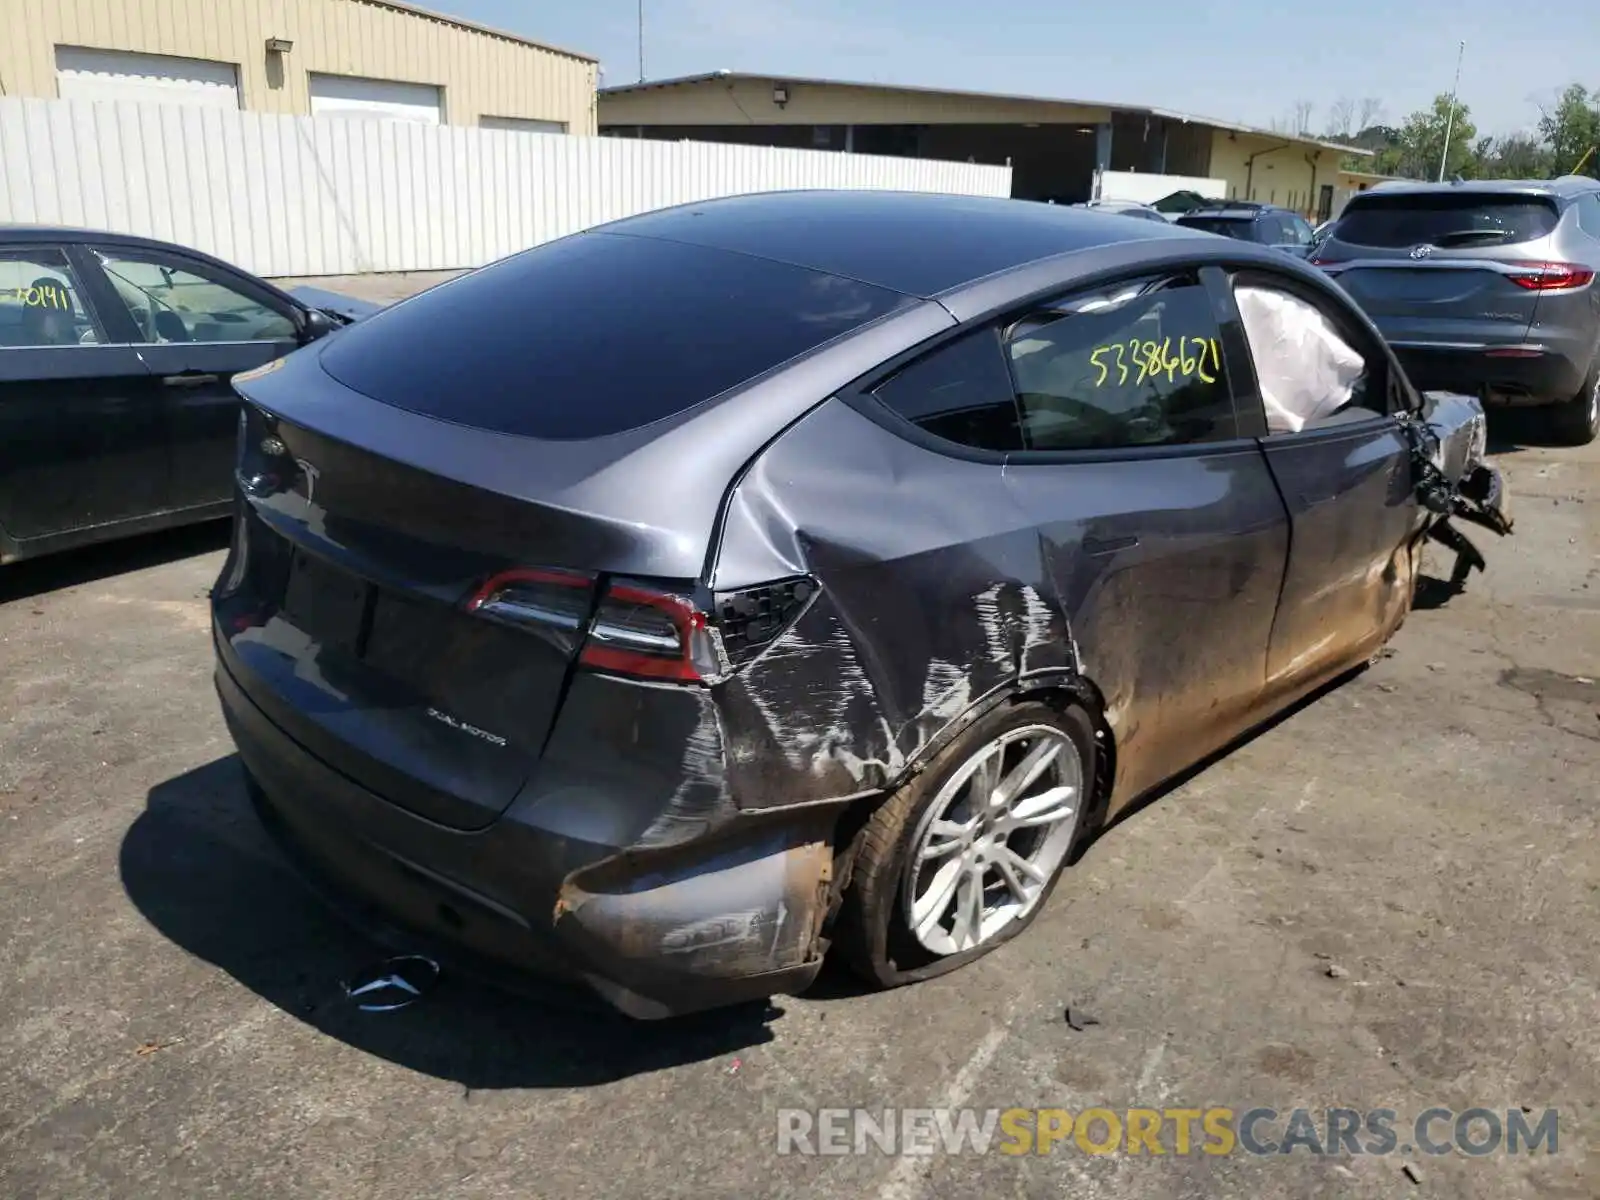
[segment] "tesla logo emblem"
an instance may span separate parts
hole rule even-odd
[[[1433,251],[1433,246],[1424,244],[1414,247],[1410,252],[1409,257],[1413,259],[1421,259],[1429,257]]]
[[[308,461],[303,459],[296,459],[296,464],[301,472],[306,484],[306,498],[309,504],[313,501],[315,485],[320,476],[320,470]]]

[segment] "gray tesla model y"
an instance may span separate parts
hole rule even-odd
[[[1085,843],[1126,805],[1311,691],[1366,662],[1407,616],[1429,534],[1482,565],[1452,520],[1509,528],[1476,399],[1415,393],[1371,322],[1320,272],[1269,248],[1105,213],[1000,200],[861,192],[742,196],[646,214],[543,245],[436,288],[236,381],[243,398],[235,542],[213,595],[218,689],[260,812],[309,874],[371,923],[462,961],[582,982],[623,1011],[650,1018],[806,987],[831,946],[881,986],[919,979],[976,958],[1028,926]]]

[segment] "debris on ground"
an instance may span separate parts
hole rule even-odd
[[[1326,967],[1324,973],[1327,977],[1337,979],[1346,977],[1350,974],[1347,969],[1337,964],[1331,964]]]
[[[1407,1163],[1402,1167],[1402,1171],[1413,1184],[1420,1184],[1421,1180],[1421,1171],[1413,1164]]]
[[[152,1040],[142,1043],[134,1052],[139,1056],[148,1056],[165,1049],[178,1045],[184,1041],[184,1037],[178,1037],[167,1040]]]
[[[346,996],[357,1004],[360,1011],[370,1013],[392,1012],[404,1009],[424,997],[438,983],[440,972],[438,963],[422,955],[405,955],[391,958],[357,972],[345,985]]]
[[[1069,1027],[1075,1031],[1081,1031],[1090,1026],[1099,1025],[1100,1021],[1095,1017],[1080,1009],[1069,1006],[1064,1010],[1064,1018]]]
[[[732,1076],[738,1073],[742,1065],[742,1060],[738,1058],[734,1058],[731,1063],[726,1069],[726,1074]]]

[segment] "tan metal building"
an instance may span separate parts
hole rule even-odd
[[[155,100],[275,113],[388,119],[594,135],[598,60],[390,0],[0,0],[0,94],[14,96]]]
[[[1336,171],[1345,155],[1365,156],[1365,151],[1306,136],[1292,136],[1160,109],[1091,102],[724,72],[608,88],[599,93],[600,132],[616,136],[731,142],[1012,165],[1015,197],[1068,202],[1091,198],[1096,179],[1108,172],[1126,173],[1219,181],[1223,198],[1277,203],[1314,217],[1333,202]]]

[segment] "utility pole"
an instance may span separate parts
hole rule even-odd
[[[638,0],[638,46],[639,82],[643,83],[645,79],[644,21],[644,0]]]
[[[1439,183],[1444,181],[1450,141],[1453,130],[1454,109],[1456,107],[1461,67],[1465,44],[1464,40],[1459,43],[1456,70],[1450,98],[1450,102],[1438,178]]]

